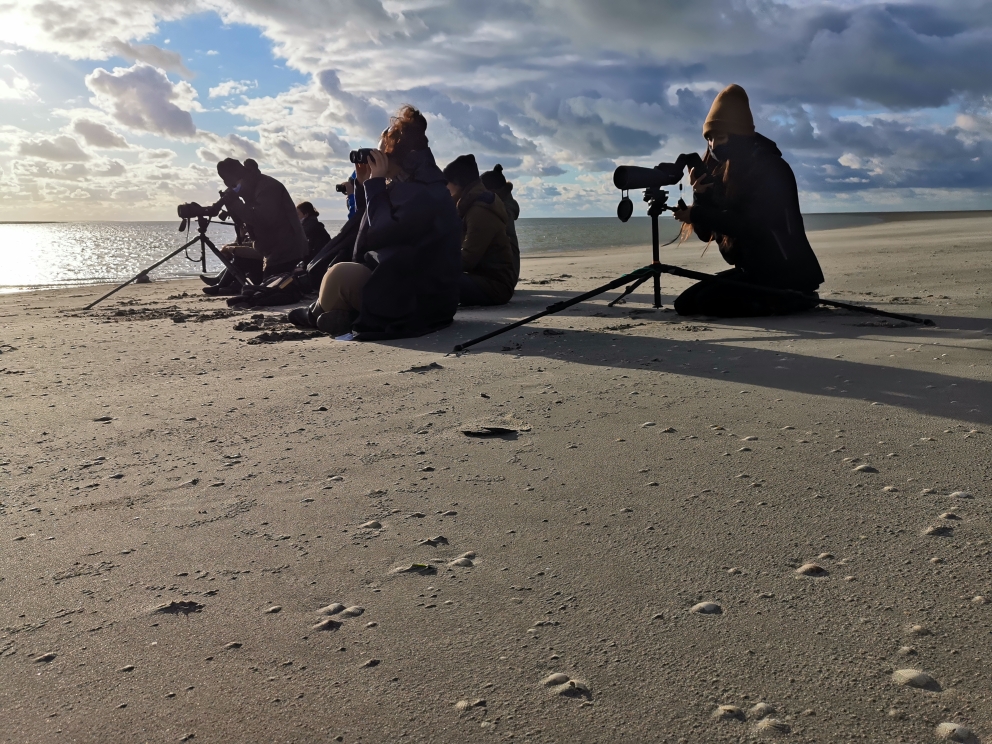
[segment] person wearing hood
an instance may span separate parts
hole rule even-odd
[[[504,305],[511,300],[519,273],[507,230],[507,224],[511,221],[501,200],[484,186],[473,154],[460,156],[446,166],[443,172],[448,182],[447,186],[462,222],[461,259],[462,274],[459,280],[460,305]]]
[[[323,223],[318,221],[319,213],[310,201],[306,201],[297,205],[297,214],[308,242],[308,253],[304,260],[311,261],[317,254],[331,239]]]
[[[244,164],[230,157],[217,163],[217,171],[228,188],[222,199],[224,206],[234,219],[246,225],[253,239],[252,244],[224,246],[222,250],[242,268],[253,283],[259,283],[275,275],[291,271],[307,255],[308,247],[307,239],[297,213],[296,206],[284,185],[274,178],[260,173],[257,163],[249,158]]]
[[[308,307],[294,309],[289,320],[301,327],[315,327],[336,337],[353,331],[359,341],[413,337],[450,325],[458,306],[460,226],[457,213],[445,186],[445,178],[436,164],[428,142],[425,117],[413,106],[403,106],[381,137],[379,148],[371,151],[367,163],[356,165],[357,187],[364,191],[365,209],[361,216],[351,260],[332,264],[323,277],[317,302]]]
[[[774,142],[756,132],[746,92],[738,85],[730,85],[717,95],[703,126],[703,136],[709,145],[701,168],[689,172],[694,194],[693,206],[674,210],[675,218],[684,223],[683,234],[693,231],[703,242],[717,241],[722,258],[735,267],[717,276],[739,282],[800,291],[811,296],[807,299],[766,293],[759,289],[729,284],[716,278],[701,281],[685,290],[673,303],[678,314],[739,317],[786,314],[810,309],[816,305],[814,294],[825,278],[805,233],[795,175]]]
[[[506,229],[513,250],[516,275],[519,279],[520,259],[520,250],[514,222],[520,218],[520,207],[512,194],[513,184],[504,177],[502,165],[496,164],[492,170],[482,173],[481,179],[486,188],[497,196],[503,204],[509,217]]]

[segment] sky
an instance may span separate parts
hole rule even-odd
[[[618,196],[610,177],[617,164],[653,165],[705,147],[700,128],[716,91],[734,82],[748,90],[758,131],[777,142],[796,174],[804,212],[992,209],[992,0],[939,0],[883,3],[837,0],[500,0],[99,0],[0,0],[0,220],[170,220],[182,201],[213,202],[220,187],[214,164],[223,157],[255,158],[263,171],[284,181],[296,201],[311,200],[328,219],[345,217],[345,205],[333,186],[349,175],[348,151],[373,144],[399,105],[409,102],[426,114],[432,150],[442,166],[459,155],[473,152],[483,169],[502,163],[525,217],[614,215]]]

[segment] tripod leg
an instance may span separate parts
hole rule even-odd
[[[617,304],[623,304],[625,297],[633,292],[642,284],[652,277],[648,275],[640,278],[634,283],[625,288],[624,292],[606,306],[613,307]],[[657,275],[655,275],[655,282],[659,281]]]
[[[157,262],[142,271],[134,277],[123,283],[83,308],[85,310],[91,309],[96,305],[135,281],[140,277],[146,275],[151,271],[185,250],[200,238],[195,238]]]
[[[501,334],[522,326],[548,315],[560,312],[565,309],[629,282],[633,279],[642,282],[649,278],[657,269],[653,266],[647,266],[633,271],[599,287],[582,294],[571,299],[552,304],[543,311],[516,322],[509,324],[477,338],[456,345],[453,350],[456,354],[472,346]]]
[[[240,269],[236,267],[234,263],[219,251],[211,240],[205,234],[199,238],[201,241],[201,249],[205,246],[210,248],[211,250],[239,282],[243,286],[249,283],[245,275]]]

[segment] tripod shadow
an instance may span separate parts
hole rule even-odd
[[[933,315],[937,328],[897,324],[881,327],[873,317],[852,312],[825,309],[797,315],[739,319],[686,318],[656,311],[650,321],[669,324],[686,338],[672,339],[638,335],[634,324],[651,322],[641,313],[630,319],[630,310],[649,307],[650,296],[634,294],[628,307],[609,309],[598,303],[573,306],[578,312],[558,314],[557,320],[542,327],[524,326],[479,344],[464,353],[505,353],[552,362],[561,361],[620,369],[636,369],[830,398],[839,398],[891,405],[920,413],[992,425],[992,383],[939,372],[890,366],[881,357],[904,350],[908,343],[925,351],[942,348],[942,340],[960,339],[961,333],[985,328],[989,324],[980,319]],[[539,311],[554,302],[573,297],[575,293],[522,290],[510,304],[496,308],[471,308],[460,311],[451,327],[430,336],[391,343],[387,345],[446,354],[458,343],[484,334]],[[779,344],[779,349],[754,348],[753,342],[775,339],[780,342],[826,339],[857,339],[871,336],[881,347],[877,364],[795,353]],[[608,319],[625,319],[617,328],[568,328],[568,317],[598,318],[604,312]],[[706,332],[722,331],[721,338],[705,339]],[[932,353],[935,368],[940,365],[940,354]],[[551,325],[556,333],[544,333]]]

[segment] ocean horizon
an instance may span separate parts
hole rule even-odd
[[[124,282],[177,249],[196,234],[177,231],[178,220],[163,221],[114,221],[70,222],[0,221],[0,260],[4,269],[0,282],[0,293]],[[516,224],[522,256],[646,245],[652,242],[649,217],[638,216],[623,224],[613,217],[521,218]],[[887,222],[985,215],[988,211],[958,212],[901,212],[815,213],[803,215],[807,232],[865,226]],[[188,278],[201,272],[200,247],[195,245],[154,270],[150,275],[154,280]],[[218,247],[234,237],[231,224],[212,223],[208,235]],[[677,236],[678,225],[668,214],[660,222],[660,237],[663,244]],[[323,220],[329,234],[336,234],[344,220]],[[207,272],[220,270],[220,262],[207,251]]]

